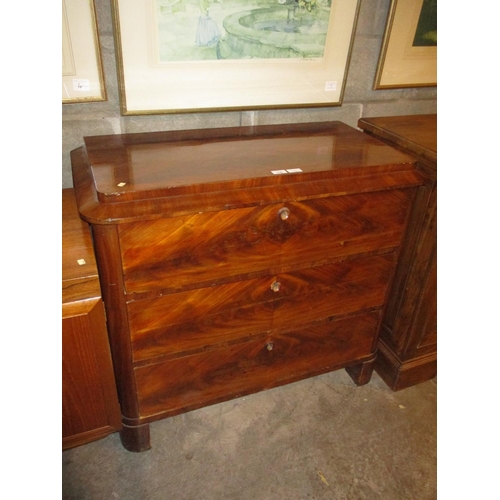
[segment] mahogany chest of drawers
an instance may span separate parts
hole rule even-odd
[[[72,152],[73,177],[81,216],[92,227],[122,413],[121,443],[131,451],[149,449],[149,424],[155,420],[343,367],[358,385],[370,381],[382,316],[415,196],[423,181],[410,157],[340,122],[320,123],[85,137],[85,145]]]
[[[425,178],[425,182],[419,189],[414,205],[410,226],[401,253],[394,281],[393,290],[387,306],[379,341],[379,350],[375,367],[378,373],[393,390],[399,390],[431,379],[437,375],[437,114],[366,118],[359,120],[359,127],[369,134],[416,158],[418,168]]]

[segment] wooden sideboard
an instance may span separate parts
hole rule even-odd
[[[418,168],[427,181],[420,187],[414,206],[410,228],[405,242],[385,316],[379,342],[379,352],[375,368],[379,374],[393,390],[399,390],[430,379],[436,376],[437,370],[437,201],[437,114],[367,118],[360,119],[358,125],[365,133],[380,139],[403,152],[413,155],[418,161]]]
[[[72,151],[72,169],[80,214],[92,227],[122,413],[121,441],[127,450],[142,451],[150,448],[149,423],[165,417],[344,367],[357,385],[370,381],[382,315],[415,198],[423,181],[412,158],[340,122],[322,123],[182,131],[87,137],[84,146]]]
[[[93,441],[121,429],[121,419],[106,327],[104,310],[89,226],[79,218],[74,189],[63,189],[62,194],[62,448],[66,449]]]

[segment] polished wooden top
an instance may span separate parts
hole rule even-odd
[[[219,190],[237,182],[239,187],[248,187],[280,183],[283,175],[289,176],[300,169],[301,178],[315,178],[310,174],[372,166],[389,168],[390,164],[409,161],[401,154],[368,140],[353,129],[339,122],[328,124],[312,124],[294,129],[290,127],[245,128],[222,130],[214,137],[206,137],[207,132],[143,134],[84,138],[100,202],[113,202],[150,197],[153,191],[158,196],[183,194],[194,189],[206,191]]]
[[[287,199],[300,196],[300,185],[304,183],[317,184],[308,193],[324,193],[334,188],[326,184],[336,183],[335,190],[343,189],[341,181],[354,183],[362,176],[381,176],[391,185],[398,183],[419,182],[415,176],[414,159],[359,131],[340,122],[318,123],[178,131],[86,137],[85,146],[72,152],[73,173],[80,211],[86,221],[97,223],[123,222],[127,220],[192,212],[241,206],[256,201]],[[220,206],[221,192],[225,192],[225,205]],[[407,180],[395,179],[399,175],[406,175]]]
[[[363,118],[358,121],[358,126],[366,132],[382,139],[387,140],[400,147],[404,151],[410,154],[414,154],[434,164],[437,162],[437,114],[423,115],[387,116],[385,117]]]

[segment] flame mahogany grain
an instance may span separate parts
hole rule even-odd
[[[410,157],[340,122],[321,123],[131,134],[85,138],[85,145],[72,152],[73,173],[81,217],[91,223],[105,304],[123,420],[122,443],[128,450],[141,451],[150,447],[148,423],[171,415],[344,367],[358,385],[370,382],[380,324],[416,193],[423,180]]]

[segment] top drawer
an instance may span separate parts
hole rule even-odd
[[[291,202],[196,214],[180,217],[130,223],[118,226],[126,293],[139,293],[154,290],[180,290],[187,285],[202,284],[206,286],[228,277],[236,278],[253,273],[310,263],[317,265],[338,257],[391,248],[399,245],[413,191],[403,189]]]

